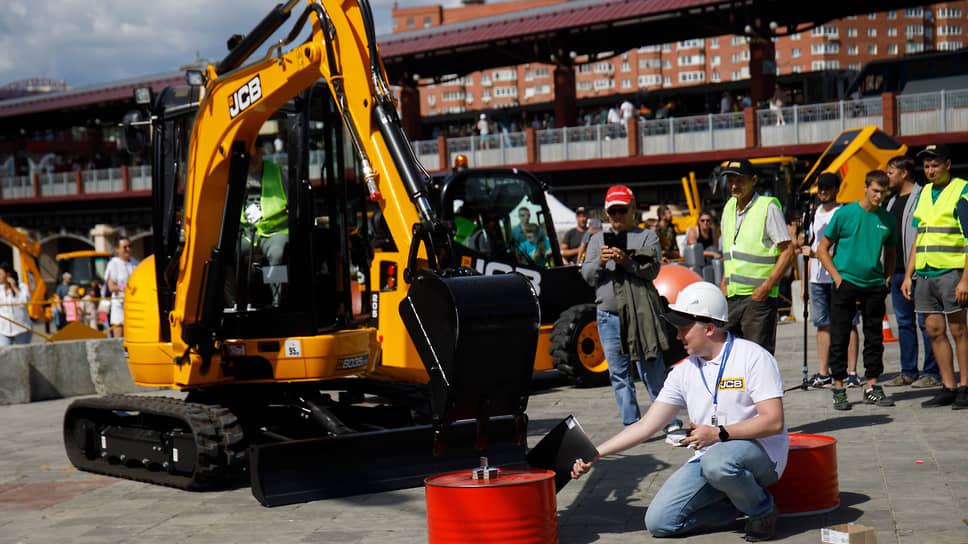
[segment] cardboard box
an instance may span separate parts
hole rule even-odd
[[[876,529],[850,523],[833,526],[821,529],[821,542],[824,544],[877,544]]]

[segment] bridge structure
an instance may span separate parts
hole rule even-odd
[[[637,188],[647,200],[679,200],[674,184],[689,170],[702,174],[724,158],[788,154],[808,158],[819,154],[843,127],[875,124],[911,147],[934,141],[956,144],[968,140],[968,120],[962,118],[968,99],[958,90],[915,97],[886,94],[876,99],[790,106],[782,112],[787,123],[777,126],[772,112],[751,107],[736,114],[683,117],[590,127],[575,127],[574,59],[582,55],[593,58],[642,46],[724,34],[741,34],[751,38],[751,95],[765,97],[772,89],[770,38],[780,29],[804,30],[833,18],[919,4],[900,0],[823,2],[801,8],[776,0],[582,0],[554,6],[378,38],[387,71],[401,88],[401,111],[406,125],[419,127],[419,106],[415,99],[417,78],[440,77],[530,61],[555,64],[555,117],[561,121],[558,128],[462,138],[413,139],[417,154],[429,171],[446,169],[456,153],[468,156],[472,166],[514,166],[538,172],[571,205],[597,204],[604,184],[621,182]],[[103,127],[115,124],[134,106],[132,95],[135,87],[150,86],[156,93],[166,86],[184,84],[183,73],[166,73],[79,89],[0,101],[0,125],[19,128],[19,133],[0,140],[0,218],[32,232],[37,239],[50,240],[43,251],[55,252],[76,249],[87,242],[102,250],[112,235],[121,232],[136,239],[136,253],[150,254],[150,168],[144,164],[82,168],[56,173],[40,167],[46,154],[63,152],[65,145],[43,135],[68,127],[87,127],[87,139],[68,145],[68,149],[91,154],[106,147]],[[28,162],[36,168],[16,168]]]

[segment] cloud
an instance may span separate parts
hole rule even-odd
[[[0,24],[0,86],[19,80],[38,77],[63,80],[70,86],[78,87],[159,73],[175,71],[198,56],[214,61],[227,54],[226,41],[233,34],[244,34],[253,28],[268,12],[274,3],[261,0],[153,0],[149,1],[91,0],[14,0],[6,6]],[[456,0],[371,0],[378,36],[392,32],[391,11],[395,3],[401,8],[436,3],[451,5]],[[291,20],[282,26],[282,32],[289,32]]]

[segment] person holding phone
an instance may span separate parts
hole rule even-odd
[[[661,351],[669,347],[668,337],[659,318],[665,307],[652,282],[657,275],[661,264],[661,249],[658,236],[652,231],[639,227],[636,222],[636,207],[634,193],[627,186],[615,185],[607,191],[604,205],[608,219],[608,228],[591,236],[580,272],[586,282],[596,289],[597,326],[608,366],[609,375],[623,424],[627,426],[639,421],[641,414],[635,391],[633,364],[636,366],[650,396],[654,400],[662,388],[665,378],[665,366]],[[666,428],[667,433],[681,428],[681,424],[672,413],[672,420]]]

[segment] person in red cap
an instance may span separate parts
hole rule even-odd
[[[636,397],[632,362],[634,362],[650,396],[654,400],[661,390],[665,379],[665,366],[661,351],[669,348],[668,336],[659,318],[665,307],[652,282],[661,267],[661,247],[656,232],[638,227],[636,220],[636,204],[633,192],[627,186],[617,185],[608,189],[604,205],[610,225],[590,238],[581,270],[583,278],[596,290],[597,326],[608,365],[609,375],[623,424],[627,426],[639,421],[641,414]],[[676,418],[666,428],[669,433],[682,427]]]

